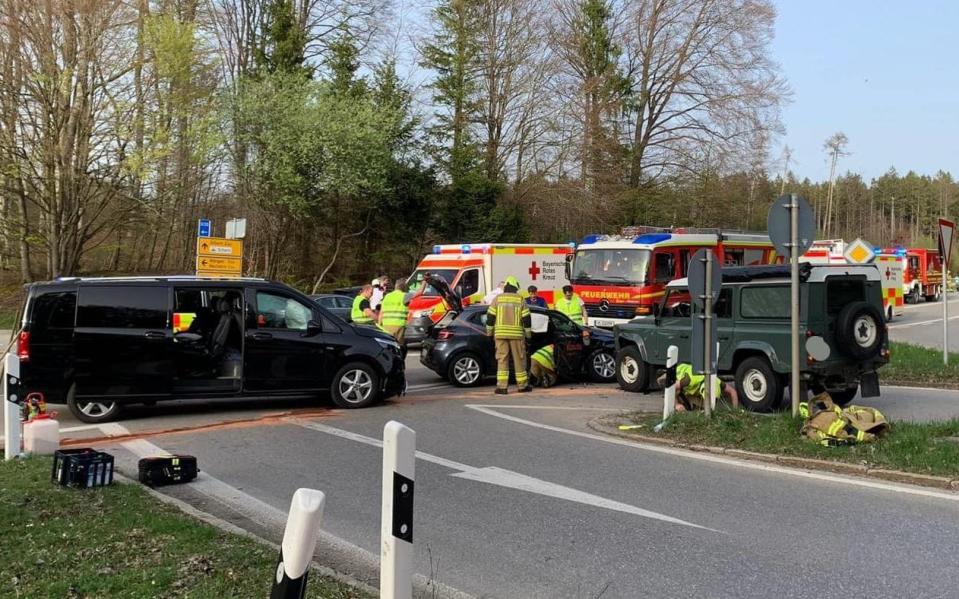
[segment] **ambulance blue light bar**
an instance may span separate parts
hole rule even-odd
[[[581,242],[581,244],[591,244],[595,243],[599,241],[605,237],[604,235],[596,234],[590,234],[585,236]]]
[[[665,233],[652,233],[638,236],[633,242],[635,244],[654,244],[666,241],[671,239],[671,234]]]

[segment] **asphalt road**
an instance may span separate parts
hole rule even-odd
[[[902,316],[896,318],[889,324],[890,340],[904,342],[938,349],[942,349],[942,301],[939,302],[922,302],[917,304],[904,306]],[[950,348],[955,352],[959,346],[959,297],[955,293],[950,296],[948,308],[949,314],[949,328]]]
[[[167,434],[154,434],[107,444],[123,472],[134,474],[136,457],[167,451],[197,455],[203,473],[197,482],[163,491],[259,534],[278,540],[292,492],[302,486],[323,490],[327,497],[319,559],[364,579],[363,563],[375,564],[379,534],[381,453],[377,445],[385,422],[396,418],[417,432],[416,496],[414,534],[417,571],[471,595],[489,597],[895,597],[956,597],[959,569],[954,557],[959,530],[959,494],[897,486],[830,475],[806,474],[770,466],[631,444],[597,434],[586,425],[593,418],[639,408],[656,409],[661,397],[627,394],[611,387],[573,385],[521,396],[495,397],[489,387],[473,390],[425,389],[373,409],[350,411],[273,406],[282,417]],[[959,415],[959,393],[887,387],[879,404],[893,418]],[[157,412],[99,433],[168,428],[190,415]],[[193,414],[193,425],[229,421],[229,411]],[[428,384],[436,379],[411,363],[411,377]],[[252,417],[266,406],[246,409],[233,405],[233,411]]]

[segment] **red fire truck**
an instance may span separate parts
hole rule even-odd
[[[886,248],[882,250],[882,254],[894,254],[898,256],[904,270],[903,283],[903,291],[906,303],[918,303],[921,297],[930,302],[938,301],[942,295],[942,263],[938,249],[914,248],[898,248]]]
[[[712,248],[721,264],[728,266],[770,264],[775,262],[775,250],[768,236],[763,234],[711,232],[697,232],[681,229],[661,229],[636,235],[627,234],[614,236],[588,235],[576,248],[575,254],[569,257],[568,275],[574,290],[584,301],[591,326],[608,327],[631,320],[637,315],[650,314],[653,306],[665,293],[665,285],[673,279],[685,277],[688,263],[694,253],[704,247]]]

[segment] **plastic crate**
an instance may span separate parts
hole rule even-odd
[[[88,488],[106,486],[112,484],[114,471],[114,459],[112,455],[89,448],[79,448],[55,451],[51,480],[63,486],[78,488]]]

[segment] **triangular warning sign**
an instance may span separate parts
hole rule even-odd
[[[942,218],[938,219],[939,229],[939,246],[940,254],[943,258],[944,263],[948,268],[948,263],[952,252],[955,227],[955,222]]]

